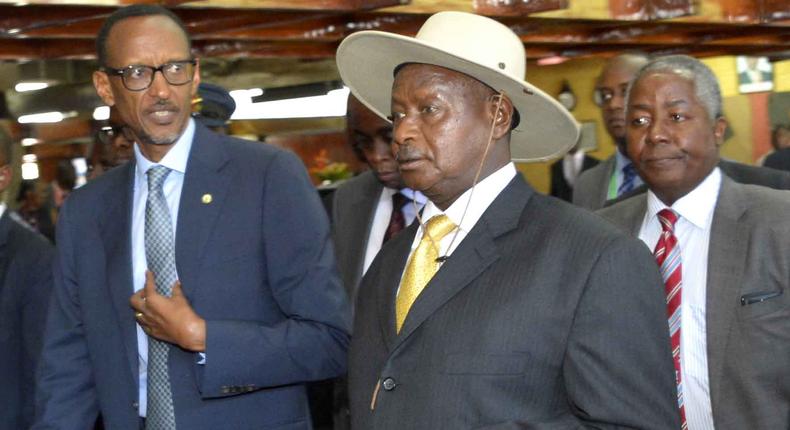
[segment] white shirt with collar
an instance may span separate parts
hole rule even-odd
[[[494,200],[506,187],[516,175],[517,171],[514,164],[510,162],[481,181],[464,193],[443,212],[431,201],[427,202],[421,216],[423,222],[428,222],[433,216],[444,214],[460,227],[448,234],[440,242],[439,256],[450,256],[476,224]],[[423,235],[423,226],[421,225],[410,248],[412,253],[417,247]],[[467,201],[469,201],[468,209],[466,209]]]
[[[585,151],[579,150],[575,152],[564,155],[562,160],[563,176],[566,182],[569,186],[573,187],[576,179],[582,171],[584,159],[586,155]]]
[[[681,309],[681,372],[686,418],[689,430],[714,430],[710,398],[707,356],[706,319],[706,294],[709,247],[711,226],[722,180],[721,171],[717,166],[696,188],[675,202],[671,207],[679,216],[674,230],[681,252],[682,278]],[[638,237],[653,250],[657,243],[662,230],[656,214],[667,206],[651,191],[647,191],[647,209]]]
[[[413,201],[406,204],[401,211],[404,214],[405,226],[409,226],[416,216],[416,214],[426,203],[427,199],[422,193],[406,188],[398,190],[392,188],[384,187],[379,197],[368,237],[362,275],[365,274],[383,245],[383,240],[387,230],[391,216],[393,207],[392,197],[395,193],[399,193]]]
[[[138,145],[134,145],[135,168],[131,233],[133,281],[135,292],[143,289],[145,282],[145,272],[147,268],[144,233],[145,223],[145,210],[148,194],[147,171],[153,166],[157,164],[171,169],[163,185],[163,190],[169,210],[174,236],[176,231],[180,198],[188,159],[193,141],[195,129],[194,120],[190,118],[183,133],[158,164],[146,159],[139,149]],[[146,417],[147,397],[147,366],[148,338],[138,323],[137,328],[137,338],[139,365],[139,412],[140,416]]]

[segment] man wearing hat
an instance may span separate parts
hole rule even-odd
[[[442,12],[428,19],[415,38],[367,30],[348,37],[337,50],[339,73],[358,99],[381,116],[392,116],[394,150],[405,185],[424,193],[429,199],[419,220],[383,246],[359,288],[349,366],[352,427],[357,429],[568,428],[620,428],[665,429],[680,428],[661,277],[648,250],[594,216],[531,190],[510,161],[546,160],[563,153],[577,140],[578,126],[567,111],[541,91],[523,80],[526,62],[523,44],[510,29],[490,19],[466,13]]]
[[[235,100],[232,98],[227,90],[221,86],[205,82],[201,82],[198,87],[198,96],[193,103],[195,103],[193,116],[205,126],[214,131],[223,134],[227,134],[227,125],[236,108]]]

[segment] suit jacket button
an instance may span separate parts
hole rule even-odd
[[[139,408],[139,403],[136,401],[135,400],[132,404],[133,409],[138,410]]]
[[[222,393],[225,394],[229,394],[231,392],[229,387],[227,386],[223,386],[221,389]]]
[[[382,385],[385,391],[392,391],[396,386],[397,385],[394,379],[389,377],[385,379],[384,380]]]

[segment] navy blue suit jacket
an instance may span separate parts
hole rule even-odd
[[[53,246],[42,236],[23,224],[7,210],[0,218],[0,382],[0,430],[28,429],[33,418],[34,402],[34,372],[40,352],[47,305],[52,284],[51,266],[54,253]]]
[[[292,154],[267,145],[219,136],[198,123],[185,174],[176,233],[176,263],[182,287],[195,311],[207,321],[206,364],[200,366],[198,354],[172,347],[169,357],[169,370],[177,427],[181,429],[310,429],[309,413],[303,382],[334,377],[344,372],[349,328],[349,308],[336,270],[326,215],[301,162]],[[134,162],[111,171],[70,196],[59,217],[54,301],[50,311],[39,378],[36,429],[87,429],[100,411],[108,428],[138,430],[138,357],[135,322],[129,299],[133,292],[131,265],[130,222],[133,192]]]

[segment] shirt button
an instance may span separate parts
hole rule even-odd
[[[384,379],[383,383],[383,387],[385,391],[389,391],[393,390],[396,386],[397,385],[394,379],[387,377],[389,378]]]

